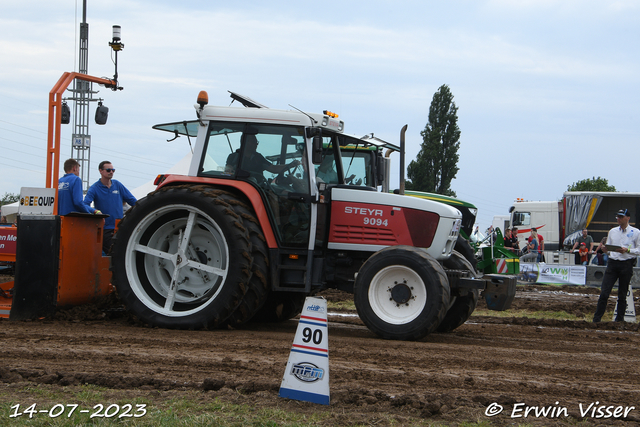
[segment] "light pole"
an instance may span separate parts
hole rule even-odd
[[[88,190],[90,183],[90,158],[91,136],[89,132],[89,117],[90,103],[98,101],[99,105],[96,114],[96,124],[105,124],[108,108],[102,105],[102,99],[94,99],[92,94],[99,93],[92,88],[93,83],[85,80],[75,79],[73,89],[68,89],[73,95],[63,100],[74,100],[74,130],[72,135],[71,152],[71,157],[77,160],[80,165],[80,177],[83,183],[83,193]],[[86,0],[83,0],[83,20],[80,26],[79,61],[78,66],[78,72],[82,74],[88,74],[88,45],[89,27],[86,21]],[[113,28],[113,35],[112,40],[109,44],[115,53],[115,67],[114,84],[108,87],[115,91],[123,89],[117,83],[118,74],[117,69],[117,53],[125,47],[121,40],[121,27],[116,24]]]

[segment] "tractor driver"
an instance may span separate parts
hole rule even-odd
[[[265,170],[272,173],[278,174],[302,164],[299,160],[295,160],[288,164],[275,165],[264,158],[264,156],[256,151],[259,143],[255,135],[245,135],[245,142],[244,153],[242,161],[241,168],[249,172],[253,178],[257,180],[259,184],[263,184],[265,180],[263,173]],[[235,152],[230,154],[227,159],[226,166],[226,170],[229,174],[234,172],[238,163],[239,157],[239,149]],[[293,185],[295,186],[295,181]]]

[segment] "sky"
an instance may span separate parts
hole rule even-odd
[[[505,215],[516,198],[531,200],[558,200],[572,183],[594,177],[605,178],[620,191],[640,192],[636,171],[640,117],[640,55],[640,0],[452,0],[308,2],[278,0],[221,2],[204,1],[88,0],[86,14],[89,27],[88,74],[110,78],[114,75],[113,55],[109,45],[113,25],[121,25],[124,48],[118,55],[119,83],[125,90],[115,92],[94,85],[109,112],[107,124],[100,127],[91,121],[91,181],[98,180],[97,164],[110,159],[117,170],[115,177],[132,190],[166,171],[190,151],[185,137],[168,144],[168,134],[151,129],[154,124],[196,119],[193,107],[199,90],[207,90],[211,105],[230,105],[229,90],[242,94],[272,108],[291,109],[290,105],[308,112],[335,111],[345,123],[345,133],[361,136],[370,133],[389,142],[398,143],[401,128],[406,124],[407,164],[417,156],[432,99],[440,86],[448,84],[456,103],[461,134],[457,176],[450,185],[459,198],[477,205],[480,230],[487,228],[495,215]],[[45,187],[48,94],[64,71],[77,71],[79,30],[83,7],[82,0],[0,0],[0,193],[19,193],[21,187]],[[70,158],[72,125],[62,127],[61,159]],[[398,187],[399,157],[392,157],[392,186]]]

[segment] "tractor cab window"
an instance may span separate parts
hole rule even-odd
[[[209,129],[209,134],[206,149],[201,163],[200,172],[200,176],[209,176],[214,177],[229,178],[234,176],[235,168],[228,165],[229,156],[234,153],[239,152],[244,128],[244,124],[240,123],[231,123],[211,122]]]
[[[308,236],[310,220],[310,203],[300,201],[305,197],[290,197],[292,193],[303,195],[310,195],[309,177],[303,128],[252,124],[211,122],[210,129],[201,174],[247,181],[260,191],[276,233],[284,246],[295,247],[306,247],[308,243]]]
[[[336,166],[335,157],[332,149],[330,145],[324,144],[323,155],[323,159],[320,165],[315,165],[315,172],[317,180],[323,182],[327,184],[339,184],[340,181]]]
[[[361,186],[367,186],[371,187],[375,186],[373,179],[371,162],[373,157],[371,150],[362,150],[342,151],[342,160],[345,179],[344,178],[345,184]]]
[[[362,147],[358,147],[354,144],[341,148],[342,166],[342,170],[344,174],[344,180],[340,180],[336,166],[336,162],[332,146],[332,137],[324,137],[324,145],[323,160],[321,164],[315,166],[316,177],[328,184],[337,184],[342,183],[350,185],[375,187],[372,170],[372,162],[375,157],[375,151]],[[346,138],[339,134],[338,138]],[[340,141],[341,144],[345,141]]]

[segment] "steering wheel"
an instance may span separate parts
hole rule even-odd
[[[285,185],[292,186],[293,184],[293,179],[296,173],[300,167],[300,161],[297,164],[289,166],[288,168],[284,168],[279,172],[274,181],[278,184],[276,185],[285,186]]]

